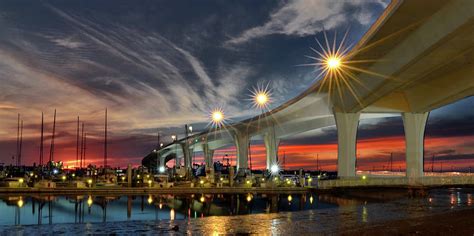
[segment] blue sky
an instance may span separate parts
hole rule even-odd
[[[387,5],[388,1],[327,1],[319,0],[267,1],[147,1],[59,1],[0,1],[0,114],[2,121],[0,125],[0,158],[9,157],[15,148],[11,146],[16,134],[16,114],[21,113],[25,122],[25,140],[32,143],[30,153],[34,153],[39,130],[40,115],[43,110],[49,123],[54,108],[58,109],[60,145],[67,149],[67,144],[74,142],[76,116],[80,115],[90,133],[92,142],[101,139],[103,109],[108,106],[112,139],[128,143],[132,137],[134,145],[125,156],[139,157],[148,151],[158,127],[166,138],[186,124],[195,124],[200,127],[207,123],[209,110],[217,106],[223,107],[227,116],[236,121],[257,114],[247,100],[251,89],[259,84],[269,84],[273,94],[273,108],[304,91],[315,79],[312,67],[301,67],[296,65],[312,62],[304,55],[313,55],[309,47],[316,47],[315,38],[322,39],[324,30],[331,36],[337,31],[340,36],[349,29],[348,43],[356,43]]]

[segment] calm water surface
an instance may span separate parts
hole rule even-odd
[[[318,195],[314,194],[300,195],[225,195],[190,195],[186,196],[160,195],[130,196],[16,196],[0,196],[0,231],[4,234],[91,234],[111,233],[122,234],[140,234],[169,233],[173,234],[192,233],[196,234],[235,233],[282,234],[292,232],[308,232],[331,233],[346,227],[355,227],[361,224],[378,223],[390,220],[404,219],[463,209],[473,208],[474,200],[474,189],[465,188],[431,190],[425,197],[409,197],[405,192],[381,194],[360,194]]]

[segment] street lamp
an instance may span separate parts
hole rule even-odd
[[[161,148],[165,145],[163,143],[160,143],[160,148]]]
[[[191,126],[189,126],[188,129],[191,134],[193,130],[193,127]]]
[[[279,166],[277,165],[279,164],[274,164],[270,167],[270,171],[272,175],[278,175],[278,174],[280,170]]]
[[[172,135],[171,137],[173,141],[173,142],[177,140],[177,136],[176,135]]]
[[[266,86],[258,86],[251,91],[251,99],[253,102],[253,107],[260,109],[262,109],[262,113],[263,111],[263,109],[268,107],[268,106],[271,101],[271,94],[267,84]]]
[[[329,57],[325,59],[326,68],[329,70],[337,70],[341,65],[341,58],[335,55]]]

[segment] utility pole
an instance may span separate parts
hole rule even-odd
[[[251,146],[250,142],[249,140],[248,150],[249,164],[250,172],[252,169],[252,160],[251,149],[250,145]]]

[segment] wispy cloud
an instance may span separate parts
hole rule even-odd
[[[370,24],[374,15],[369,11],[365,9],[369,4],[376,3],[385,7],[386,3],[382,1],[341,1],[319,0],[291,0],[272,13],[269,20],[262,25],[251,28],[246,30],[237,36],[227,41],[226,45],[232,45],[244,43],[251,40],[275,34],[301,36],[313,35],[324,30],[330,30],[343,25],[348,26],[353,19],[364,25]],[[347,14],[347,8],[356,6],[362,13],[356,10],[354,14]]]

